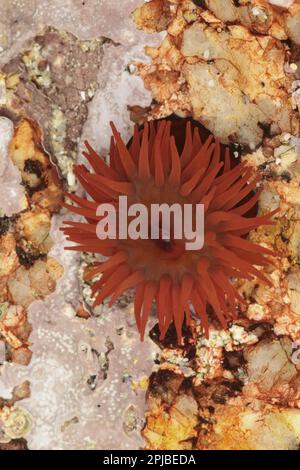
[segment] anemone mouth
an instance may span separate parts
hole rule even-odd
[[[158,248],[162,254],[162,259],[174,259],[178,260],[183,253],[185,252],[185,248],[183,243],[175,239],[166,240],[166,239],[161,238],[159,239],[154,241]]]
[[[75,171],[82,186],[90,196],[89,200],[71,194],[70,197],[78,206],[64,205],[72,211],[85,217],[87,223],[69,222],[63,230],[70,240],[80,245],[68,249],[102,254],[108,257],[107,261],[97,263],[88,275],[90,279],[102,273],[101,278],[93,284],[92,290],[96,297],[94,305],[98,305],[107,297],[111,297],[110,306],[127,288],[135,288],[135,319],[142,338],[152,305],[155,301],[161,335],[162,339],[173,322],[180,341],[183,322],[191,324],[191,306],[199,318],[204,332],[208,336],[209,326],[207,310],[212,309],[215,317],[224,328],[236,315],[236,304],[243,301],[237,290],[230,281],[231,277],[251,279],[256,278],[266,283],[271,283],[259,268],[270,264],[266,257],[275,255],[271,250],[251,243],[245,238],[249,231],[261,225],[270,224],[273,213],[258,217],[248,216],[257,203],[261,190],[257,188],[258,178],[252,169],[239,162],[233,165],[230,150],[211,135],[202,136],[198,126],[193,126],[189,119],[184,125],[184,134],[177,129],[183,124],[176,122],[173,136],[171,132],[173,121],[163,120],[156,123],[146,123],[142,130],[136,126],[132,140],[126,146],[112,123],[113,136],[110,151],[110,166],[106,164],[86,142],[87,150],[84,154],[92,168],[92,172],[82,165],[76,167]],[[96,235],[96,224],[101,218],[96,215],[98,204],[109,201],[116,206],[119,195],[127,195],[129,205],[141,202],[148,208],[153,204],[203,204],[205,221],[204,247],[200,250],[187,251],[184,244],[185,240],[175,240],[170,232],[168,239],[117,239],[100,240]]]

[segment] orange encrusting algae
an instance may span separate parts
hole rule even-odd
[[[156,123],[146,123],[142,131],[135,127],[134,136],[127,147],[112,123],[113,136],[111,140],[109,165],[86,143],[87,150],[84,155],[91,165],[93,173],[83,165],[76,165],[75,170],[78,180],[89,196],[89,200],[71,194],[67,195],[77,206],[64,204],[69,210],[85,217],[86,223],[66,221],[63,230],[69,240],[79,244],[65,249],[101,254],[109,258],[105,261],[97,263],[87,276],[89,280],[102,273],[102,277],[93,284],[92,291],[95,298],[94,306],[101,304],[106,297],[111,297],[110,306],[126,289],[135,288],[135,318],[142,340],[152,307],[155,301],[162,340],[173,321],[180,342],[184,320],[189,326],[193,313],[199,317],[204,333],[208,336],[209,322],[206,308],[210,305],[215,316],[225,329],[229,321],[237,317],[236,303],[243,300],[229,278],[258,279],[270,285],[270,281],[257,267],[271,264],[267,256],[275,256],[271,250],[252,243],[245,238],[249,231],[263,225],[270,224],[275,211],[260,217],[250,217],[249,212],[256,204],[263,189],[256,189],[259,178],[254,175],[254,171],[242,163],[232,168],[229,147],[222,158],[220,141],[210,136],[202,143],[198,128],[192,129],[190,122],[186,126],[184,147],[179,155],[175,139],[171,134],[171,121],[163,120]],[[205,210],[204,228],[205,232],[204,247],[197,251],[185,250],[185,240],[133,240],[114,239],[100,240],[96,234],[97,224],[101,218],[95,214],[99,204],[109,202],[117,207],[119,195],[128,195],[128,204],[141,203],[148,207],[152,204],[204,204]]]

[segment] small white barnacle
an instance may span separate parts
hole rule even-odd
[[[16,407],[8,408],[6,407],[3,413],[0,414],[0,419],[4,425],[2,427],[5,435],[11,439],[18,439],[27,435],[31,428],[32,424],[32,417],[26,409],[22,407]]]

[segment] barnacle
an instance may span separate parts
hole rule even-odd
[[[179,341],[184,320],[189,325],[194,312],[200,317],[202,330],[208,335],[209,317],[212,313],[225,329],[230,320],[236,318],[236,301],[243,301],[230,279],[231,277],[251,279],[256,278],[270,285],[270,282],[258,267],[269,265],[269,260],[264,256],[274,254],[271,250],[252,243],[245,238],[249,231],[261,225],[272,223],[271,218],[274,212],[257,217],[251,211],[258,201],[262,189],[257,189],[259,178],[243,163],[232,166],[230,150],[211,135],[203,142],[198,128],[192,128],[190,120],[186,125],[184,144],[181,149],[172,133],[171,121],[163,120],[156,123],[146,123],[142,131],[135,127],[133,139],[126,146],[113,124],[109,167],[87,142],[84,154],[95,172],[91,172],[83,165],[78,165],[75,170],[80,183],[90,196],[89,200],[71,194],[67,195],[77,206],[65,204],[71,211],[86,217],[85,223],[71,221],[65,222],[68,226],[62,228],[69,240],[79,244],[66,249],[102,254],[109,258],[105,261],[96,263],[87,275],[90,280],[102,274],[91,288],[96,295],[94,306],[98,305],[111,295],[110,306],[126,289],[135,288],[135,319],[142,338],[152,305],[155,300],[161,336],[164,337],[170,325],[174,322]],[[141,203],[150,208],[151,204],[196,204],[204,204],[204,247],[200,250],[186,251],[185,239],[179,240],[174,238],[174,219],[171,228],[170,239],[122,239],[118,236],[114,239],[99,240],[96,233],[97,222],[102,218],[96,215],[98,204],[105,202],[117,203],[119,195],[127,195],[129,204]]]
[[[22,407],[14,407],[10,409],[6,406],[0,413],[0,420],[3,424],[3,429],[5,436],[11,439],[17,439],[26,435],[29,431],[31,427],[32,421],[31,416],[27,410]]]

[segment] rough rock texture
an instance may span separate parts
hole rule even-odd
[[[16,381],[30,380],[31,397],[21,403],[31,414],[32,428],[27,437],[29,448],[34,449],[87,449],[99,449],[132,448],[142,444],[140,432],[144,422],[144,392],[148,374],[154,359],[150,341],[140,344],[136,330],[132,311],[127,308],[109,310],[105,307],[97,318],[84,319],[76,316],[80,292],[78,288],[78,255],[64,251],[65,241],[57,229],[61,225],[63,216],[56,216],[52,223],[52,235],[54,246],[50,253],[53,258],[60,260],[64,267],[65,274],[58,283],[55,292],[43,301],[32,303],[28,311],[33,328],[30,338],[33,355],[30,364],[25,368],[12,366],[8,363],[2,368],[2,378],[7,390],[11,389]]]
[[[3,116],[0,119],[0,174],[0,208],[2,213],[1,217],[4,213],[8,217],[18,212],[22,209],[22,205],[26,204],[24,200],[24,191],[20,184],[21,180],[20,174],[11,161],[9,155],[8,147],[13,133],[13,123]]]
[[[31,330],[28,320],[26,309],[34,299],[47,295],[54,290],[56,281],[61,275],[59,264],[47,255],[52,245],[50,234],[51,217],[58,209],[62,200],[62,192],[56,169],[50,162],[48,156],[40,149],[40,135],[37,128],[24,119],[16,129],[9,150],[11,162],[27,190],[24,197],[23,210],[17,214],[9,217],[4,213],[2,218],[0,262],[1,302],[0,335],[5,339],[7,346],[7,358],[24,365],[29,363],[31,356],[29,337]]]
[[[62,3],[60,0],[54,0],[50,2],[46,0],[14,0],[1,2],[0,8],[1,20],[1,63],[7,63],[11,58],[16,56],[20,50],[24,48],[24,43],[32,38],[46,26],[51,26],[62,31],[66,31],[83,40],[97,39],[102,36],[127,46],[133,45],[138,37],[143,42],[144,35],[137,35],[132,26],[131,13],[140,2],[136,0],[124,0],[122,10],[117,0],[108,1],[104,0],[67,0]]]
[[[197,341],[189,341],[180,349],[174,345],[175,336],[170,335],[164,343],[160,345],[162,349],[161,364],[151,377],[147,394],[148,406],[146,426],[143,432],[148,449],[249,450],[275,450],[284,449],[295,450],[299,448],[300,436],[299,423],[300,409],[299,393],[300,371],[291,361],[292,342],[287,336],[277,340],[267,323],[255,326],[240,320],[240,324],[233,325],[229,334],[219,330],[211,330],[209,342],[199,335]],[[155,329],[152,333],[155,339]]]
[[[135,12],[136,26],[146,31],[166,31],[166,36],[158,48],[146,47],[152,64],[138,64],[138,71],[156,101],[138,117],[141,121],[175,113],[181,116],[190,115],[202,122],[225,142],[233,142],[237,157],[255,167],[262,177],[264,189],[259,202],[258,213],[279,209],[274,227],[262,227],[250,234],[250,239],[267,247],[275,247],[280,253],[273,266],[264,271],[274,284],[271,290],[256,282],[239,282],[239,289],[247,304],[240,307],[241,319],[233,324],[227,333],[212,324],[209,341],[202,337],[196,325],[194,330],[186,330],[186,343],[179,348],[172,333],[161,343],[156,329],[152,330],[151,337],[161,348],[160,362],[150,379],[147,395],[148,405],[146,425],[143,433],[148,449],[299,449],[299,364],[297,347],[300,335],[299,258],[300,157],[299,138],[299,58],[298,23],[299,2],[225,1],[153,0],[141,5]]]
[[[271,7],[265,2],[240,2],[241,6],[237,7],[230,1],[223,2],[213,1],[202,2],[200,6],[191,0],[182,0],[162,1],[154,0],[138,8],[135,12],[135,20],[138,27],[146,30],[153,30],[149,25],[153,19],[153,29],[157,28],[155,19],[158,12],[165,17],[165,22],[159,23],[159,30],[166,29],[167,35],[158,48],[147,47],[146,51],[152,60],[150,64],[139,64],[139,72],[144,81],[146,88],[151,91],[155,101],[148,116],[162,117],[174,112],[180,115],[190,115],[199,120],[215,135],[219,136],[223,142],[237,142],[254,150],[261,142],[266,132],[272,135],[285,132],[299,133],[299,117],[292,107],[292,85],[297,76],[297,65],[291,59],[292,52],[283,40],[288,38],[282,25],[282,34],[275,34],[272,28],[277,19]],[[166,8],[161,12],[162,4]]]
[[[83,124],[86,120],[88,112],[88,104],[93,97],[97,88],[97,76],[103,53],[102,48],[104,40],[100,38],[89,41],[80,41],[70,34],[49,28],[34,38],[26,50],[21,52],[3,67],[9,91],[6,96],[6,104],[14,113],[23,114],[39,122],[43,132],[43,143],[46,149],[55,159],[59,165],[63,177],[67,179],[69,186],[74,187],[75,181],[72,171],[72,165],[77,156],[77,147],[81,134]]]

